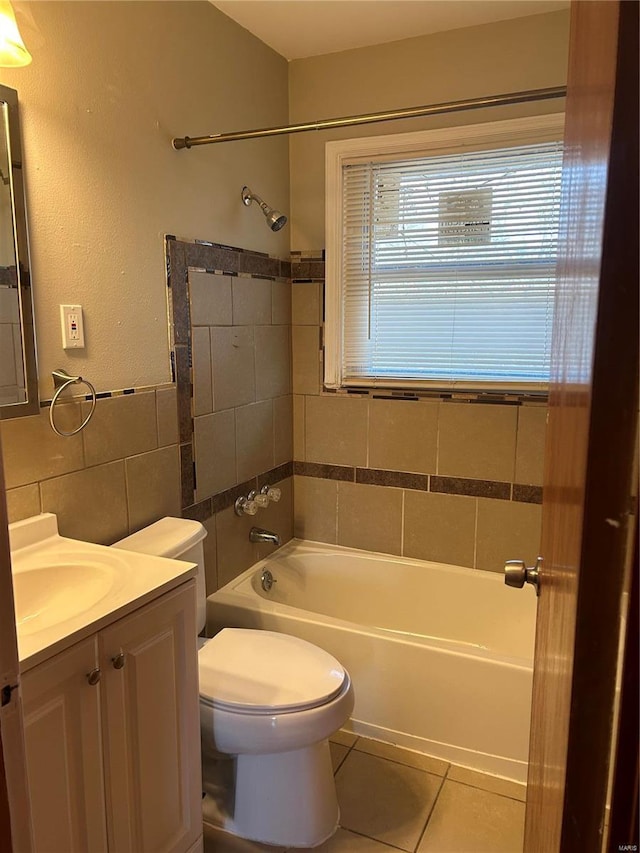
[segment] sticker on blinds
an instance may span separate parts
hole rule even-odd
[[[439,193],[439,213],[438,246],[478,245],[491,243],[491,220],[493,193],[491,188],[460,191],[445,191]]]

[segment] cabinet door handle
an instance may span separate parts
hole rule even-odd
[[[94,686],[100,681],[101,677],[101,671],[98,667],[87,674],[87,680],[90,686]]]
[[[122,651],[118,655],[112,658],[112,664],[114,668],[118,670],[123,668],[125,665],[125,655]]]

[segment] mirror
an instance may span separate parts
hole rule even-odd
[[[23,167],[17,91],[0,85],[0,418],[10,418],[38,413],[39,409],[33,316],[23,175]]]

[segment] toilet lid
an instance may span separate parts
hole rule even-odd
[[[340,692],[345,678],[345,670],[335,658],[323,650],[297,637],[263,630],[225,628],[198,651],[200,694],[203,699],[215,705],[255,712],[291,711],[318,706],[327,702]]]

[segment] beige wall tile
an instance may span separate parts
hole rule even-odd
[[[310,283],[298,284],[294,283],[292,286],[292,323],[299,325],[312,325],[317,326],[322,323],[321,302],[321,285],[318,283]]]
[[[519,406],[518,411],[517,440],[515,471],[515,482],[522,484],[542,485],[543,479],[545,440],[547,406]]]
[[[158,429],[158,442],[159,446],[166,446],[172,444],[178,443],[179,437],[178,428],[177,395],[176,388],[161,389],[156,391],[157,425]]]
[[[19,301],[18,290],[15,288],[1,286],[0,289],[0,324],[13,324],[19,322]]]
[[[290,326],[255,326],[256,389],[256,400],[263,400],[291,393],[291,349]]]
[[[333,395],[325,395],[316,397],[310,396],[305,398],[305,445],[306,461],[320,462],[363,467],[367,465],[367,421],[368,399],[364,398]]]
[[[526,561],[528,566],[533,566],[539,553],[541,527],[542,509],[540,505],[480,498],[478,505],[476,568],[499,572],[503,572],[505,561],[522,559]]]
[[[293,460],[293,399],[291,395],[286,396],[273,399],[274,445],[274,466]]]
[[[298,461],[305,461],[305,397],[301,395],[293,395],[293,458]]]
[[[210,342],[209,327],[192,327],[192,333],[193,392],[194,398],[194,406],[193,411],[194,415],[210,414],[213,410],[212,379],[212,368]]]
[[[40,493],[38,484],[32,484],[13,489],[7,490],[6,494],[8,517],[9,524],[10,523],[34,516],[41,512],[40,501]]]
[[[83,439],[86,465],[91,466],[149,451],[157,447],[156,404],[155,392],[145,392],[98,400],[93,418],[81,434]],[[83,416],[88,414],[90,404],[86,402],[82,404]]]
[[[205,584],[207,597],[218,589],[217,566],[217,543],[216,524],[215,515],[203,522],[207,535],[204,540],[203,546],[204,552],[205,574]]]
[[[437,438],[439,403],[425,401],[379,400],[371,399],[369,406],[369,467],[391,470],[426,473],[435,473],[437,457]]]
[[[476,509],[476,498],[453,495],[446,495],[406,490],[404,512],[404,556],[462,566],[473,567],[474,559]]]
[[[291,285],[290,281],[282,282],[276,281],[272,283],[272,317],[271,322],[275,325],[290,325],[292,320]]]
[[[338,482],[331,480],[294,476],[294,535],[298,538],[314,541],[336,544],[337,539],[337,492]]]
[[[1,324],[0,329],[0,387],[12,386],[16,386],[16,367],[14,341],[12,328],[10,324]]]
[[[373,551],[396,554],[401,554],[403,493],[400,489],[344,482],[338,482],[338,518],[337,541],[341,545]]]
[[[232,314],[231,277],[215,275],[201,272],[189,271],[189,285],[191,320],[192,325],[216,326],[214,325],[232,325]]]
[[[8,489],[18,486],[61,475],[84,467],[82,436],[60,437],[52,431],[49,421],[49,412],[46,408],[40,414],[28,417],[0,421],[4,462],[5,485]],[[81,424],[81,406],[76,403],[55,405],[55,422],[59,429],[70,432]]]
[[[259,559],[257,545],[250,542],[249,537],[250,528],[256,525],[256,518],[244,515],[240,517],[236,516],[232,506],[215,515],[217,548],[217,572],[219,588],[231,581]]]
[[[213,380],[213,396],[214,410],[218,411],[246,404],[255,400],[254,327],[211,327],[211,349]]]
[[[238,277],[232,279],[233,325],[241,325],[272,324],[272,303],[271,282],[267,280]]]
[[[290,477],[272,484],[281,490],[281,498],[277,503],[271,502],[268,507],[260,510],[254,521],[258,526],[278,534],[281,539],[281,544],[288,542],[293,536],[293,478]],[[258,554],[261,559],[267,556],[275,550],[276,546],[266,543],[258,544]]]
[[[59,531],[63,536],[101,544],[111,544],[129,533],[128,524],[124,461],[120,460],[41,482],[42,507],[43,511],[57,514]]]
[[[320,391],[320,363],[319,328],[315,326],[293,326],[292,327],[293,375],[293,393],[318,395]]]
[[[125,470],[129,518],[129,531],[132,533],[153,522],[166,516],[181,516],[181,507],[180,462],[178,445],[175,445],[125,459]]]
[[[194,419],[194,435],[196,470],[196,487],[197,501],[202,499],[232,486],[236,484],[235,415],[234,409],[200,417]]]
[[[268,400],[236,409],[236,441],[237,463],[237,482],[242,482],[258,474],[266,471],[274,467],[274,445],[272,400]]]
[[[512,482],[514,473],[516,437],[517,407],[485,404],[453,403],[446,402],[440,405],[438,475],[485,479]]]

